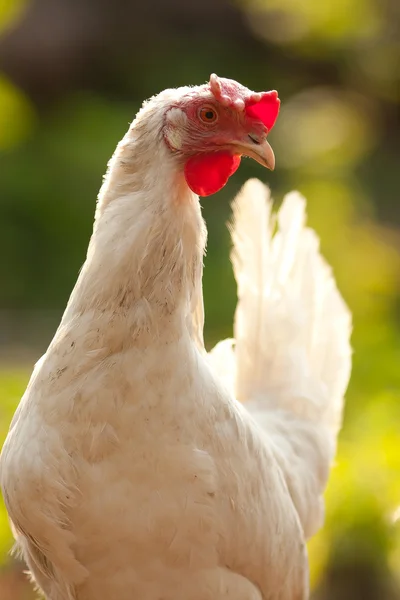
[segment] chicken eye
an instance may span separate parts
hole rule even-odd
[[[209,106],[203,106],[199,111],[199,117],[201,121],[208,124],[212,124],[216,122],[218,118],[218,115],[216,111],[213,107]]]

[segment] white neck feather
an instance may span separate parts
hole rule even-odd
[[[159,329],[172,325],[174,329],[184,327],[194,330],[194,337],[198,336],[202,327],[202,262],[206,240],[206,231],[197,196],[192,193],[184,180],[182,168],[166,146],[162,137],[162,118],[157,106],[147,106],[143,108],[116,150],[109,164],[108,171],[99,195],[93,234],[89,246],[87,257],[63,318],[62,324],[66,325],[78,316],[88,313],[108,315],[120,319],[125,319],[135,334],[158,335]]]

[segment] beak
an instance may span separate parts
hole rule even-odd
[[[257,136],[249,136],[250,140],[249,143],[245,142],[239,142],[235,143],[235,153],[247,156],[255,160],[263,166],[273,171],[275,167],[275,158],[274,153],[268,141],[265,139],[260,143],[256,137]]]

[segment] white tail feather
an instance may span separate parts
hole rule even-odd
[[[233,222],[231,229],[233,243],[232,260],[238,288],[238,302],[234,325],[235,350],[231,341],[220,342],[209,355],[214,367],[239,400],[243,402],[269,435],[272,444],[276,446],[278,460],[283,470],[306,533],[313,533],[320,524],[317,507],[321,504],[320,496],[325,485],[336,444],[336,436],[341,424],[343,400],[351,369],[351,350],[350,346],[351,316],[337,289],[331,270],[319,253],[319,241],[314,231],[305,226],[305,200],[298,192],[287,194],[275,220],[268,188],[257,180],[248,180],[233,203]],[[297,463],[298,473],[292,471]]]

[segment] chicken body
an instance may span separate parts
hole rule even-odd
[[[298,600],[308,597],[308,572],[305,539],[320,525],[321,498],[333,452],[349,365],[349,318],[313,244],[298,255],[311,260],[317,293],[304,298],[305,269],[293,267],[304,231],[299,200],[281,223],[287,250],[267,252],[271,244],[265,187],[255,181],[249,184],[250,212],[236,210],[236,274],[239,284],[236,350],[226,341],[207,356],[203,343],[202,263],[206,234],[197,196],[187,187],[181,168],[160,136],[166,104],[174,106],[180,90],[166,91],[144,107],[115,152],[99,197],[94,230],[86,260],[58,330],[45,356],[39,361],[15,415],[1,457],[1,487],[19,547],[36,582],[48,600],[218,600]],[[298,328],[288,325],[282,342],[270,314],[255,326],[254,307],[259,315],[292,279],[309,321]],[[285,271],[271,289],[263,279],[251,279],[251,256],[243,249],[249,234],[261,254],[262,270]],[[328,340],[329,329],[313,330],[313,342],[301,339],[303,329],[320,323],[321,310],[334,297],[331,322],[341,325],[340,335]],[[324,368],[314,369],[311,359],[318,343],[329,349],[329,358],[337,361],[330,381],[326,381]],[[253,335],[255,330],[277,342],[274,349],[262,338]],[[285,314],[275,312],[276,323],[281,324]],[[254,218],[264,226],[254,229]],[[290,351],[285,362],[285,342]],[[278,362],[270,362],[275,350]]]

